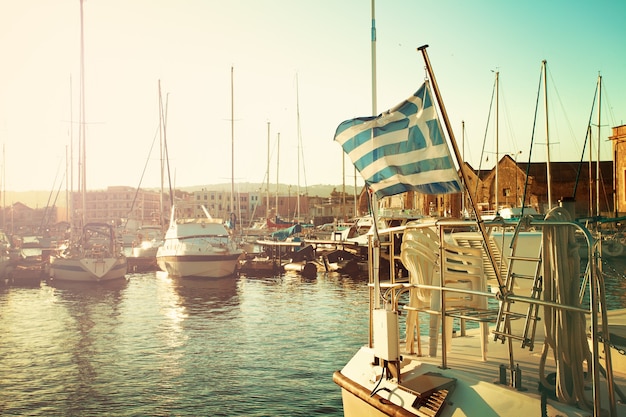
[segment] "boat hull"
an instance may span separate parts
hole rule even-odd
[[[156,257],[158,250],[158,246],[151,246],[147,247],[139,246],[132,249],[131,253],[127,257],[128,272],[139,272],[154,271],[159,269]]]
[[[125,257],[97,258],[72,258],[52,257],[50,260],[50,277],[54,280],[62,281],[85,282],[97,282],[115,280],[124,278],[127,271],[127,261]]]
[[[222,278],[234,275],[239,261],[240,253],[232,254],[196,255],[166,255],[157,257],[157,263],[160,269],[166,272],[171,276],[180,277]]]
[[[495,382],[496,374],[493,383],[481,380],[468,373],[464,368],[471,367],[475,368],[485,364],[471,359],[471,355],[461,363],[456,363],[448,369],[443,369],[432,363],[424,363],[414,356],[403,370],[403,379],[407,381],[427,373],[433,373],[456,380],[456,385],[451,396],[442,401],[442,407],[438,411],[422,409],[410,406],[416,401],[416,394],[399,388],[395,381],[384,381],[379,385],[377,380],[373,379],[376,368],[373,364],[374,350],[363,346],[342,370],[335,372],[332,380],[341,387],[344,417],[383,416],[405,417],[412,416],[437,415],[441,417],[524,415],[539,415],[542,408],[542,396],[533,389],[516,390]],[[551,402],[545,405],[548,416],[590,416],[589,411],[564,404]],[[490,353],[496,349],[491,348],[502,343],[490,343]],[[475,350],[473,344],[469,351]]]
[[[154,271],[159,270],[155,256],[129,256],[127,259],[127,271],[131,273],[145,272],[150,271]]]

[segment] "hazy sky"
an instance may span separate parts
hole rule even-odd
[[[237,182],[265,182],[270,122],[270,183],[275,184],[277,164],[281,183],[301,184],[341,184],[343,153],[333,138],[336,127],[345,119],[371,115],[371,0],[86,0],[84,4],[87,186],[91,189],[115,185],[138,186],[146,163],[148,167],[141,186],[160,185],[158,136],[150,160],[147,160],[158,129],[158,81],[168,102],[167,134],[172,180],[176,186],[231,182],[231,66],[234,70],[234,175]],[[475,167],[491,168],[495,157],[494,112],[490,108],[496,70],[500,80],[499,132],[501,154],[522,151],[517,160],[527,162],[534,130],[533,162],[545,160],[545,112],[541,95],[536,124],[534,120],[543,59],[547,60],[551,160],[579,160],[596,89],[598,74],[602,74],[602,157],[608,160],[610,127],[626,123],[626,1],[447,1],[395,0],[376,3],[378,112],[391,108],[417,90],[424,80],[424,63],[416,48],[425,43],[459,146],[465,137],[465,157]],[[6,190],[40,190],[65,189],[66,154],[78,152],[80,25],[80,0],[0,0],[0,142],[4,147]],[[346,183],[354,184],[352,164],[346,159]],[[298,136],[303,156],[298,170]],[[485,154],[480,154],[486,137]],[[597,142],[597,126],[592,135]]]

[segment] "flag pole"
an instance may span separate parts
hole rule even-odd
[[[380,306],[380,297],[381,293],[379,271],[380,267],[380,241],[378,231],[378,200],[374,192],[368,200],[374,227],[372,265],[373,277],[370,277],[370,281],[373,281],[374,287],[374,308],[379,310]],[[376,35],[375,16],[375,0],[371,0],[371,74],[372,78],[371,82],[372,94],[372,116],[377,116],[377,84],[376,61],[376,43],[377,39]],[[373,341],[373,328],[371,332],[370,341]],[[356,165],[355,167],[355,178],[356,176]],[[372,317],[369,322],[372,323]]]
[[[429,45],[424,45],[417,48],[422,54],[426,67],[442,116],[455,156],[461,172],[462,184],[469,184],[467,174],[463,168],[463,160],[452,130],[444,104],[439,91],[438,87],[428,56],[426,49]],[[488,234],[483,220],[478,217],[478,213],[477,206],[472,193],[467,193],[473,210],[477,218],[477,223],[481,234],[483,238],[486,251],[490,261],[494,268],[499,287],[500,295],[504,297],[506,289],[501,276],[501,272],[497,265],[491,246],[488,243]],[[466,192],[464,188],[462,192]]]

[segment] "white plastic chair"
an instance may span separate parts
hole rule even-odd
[[[481,249],[462,247],[446,241],[440,251],[438,236],[432,228],[422,228],[407,228],[404,234],[401,255],[401,259],[405,267],[409,272],[409,280],[411,284],[439,286],[443,275],[443,287],[464,289],[475,291],[486,291],[486,280],[484,273]],[[429,356],[436,356],[441,310],[441,291],[414,287],[410,287],[407,311],[405,347],[409,353],[414,353],[415,332],[417,332],[418,348],[418,355],[422,355],[419,331],[419,310],[431,313],[429,333]],[[452,310],[486,310],[487,304],[486,297],[471,294],[446,291],[445,302],[445,312]],[[483,359],[486,360],[486,343],[488,332],[488,323],[481,321],[481,342]],[[453,317],[446,316],[446,344],[447,350],[451,347]],[[439,261],[443,253],[443,262]]]

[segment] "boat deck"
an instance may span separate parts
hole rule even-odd
[[[463,337],[459,331],[449,340],[446,367],[442,368],[442,357],[440,348],[435,357],[407,353],[405,344],[400,342],[401,364],[400,381],[410,381],[425,373],[436,373],[444,377],[456,379],[456,386],[438,415],[443,416],[472,416],[479,412],[484,413],[486,398],[494,415],[509,415],[516,409],[515,415],[541,415],[542,398],[539,389],[539,376],[536,372],[539,367],[544,346],[542,336],[538,334],[532,351],[513,341],[514,351],[513,363],[515,371],[510,371],[508,342],[494,341],[493,334],[489,335],[486,347],[486,360],[483,360],[480,328],[468,329]],[[374,348],[363,347],[342,370],[341,374],[358,383],[367,395],[377,391],[371,398],[399,405],[416,403],[417,396],[407,390],[398,388],[395,382],[379,381],[384,368],[374,365]],[[620,397],[626,390],[626,357],[623,353],[616,358],[616,350],[612,350],[613,372],[617,402],[617,415],[626,415],[626,399]],[[589,416],[589,411],[547,399],[547,415]],[[626,309],[610,312],[608,320],[613,328],[626,333]],[[545,362],[545,376],[555,372],[553,354],[549,349]],[[609,403],[606,385],[602,383],[602,409],[606,408]],[[428,352],[429,336],[421,336],[421,342]],[[517,387],[511,387],[511,380],[519,377]],[[428,412],[422,413],[413,408],[414,415],[429,415]],[[588,398],[592,402],[591,388],[587,386]],[[348,396],[344,392],[344,402]]]

